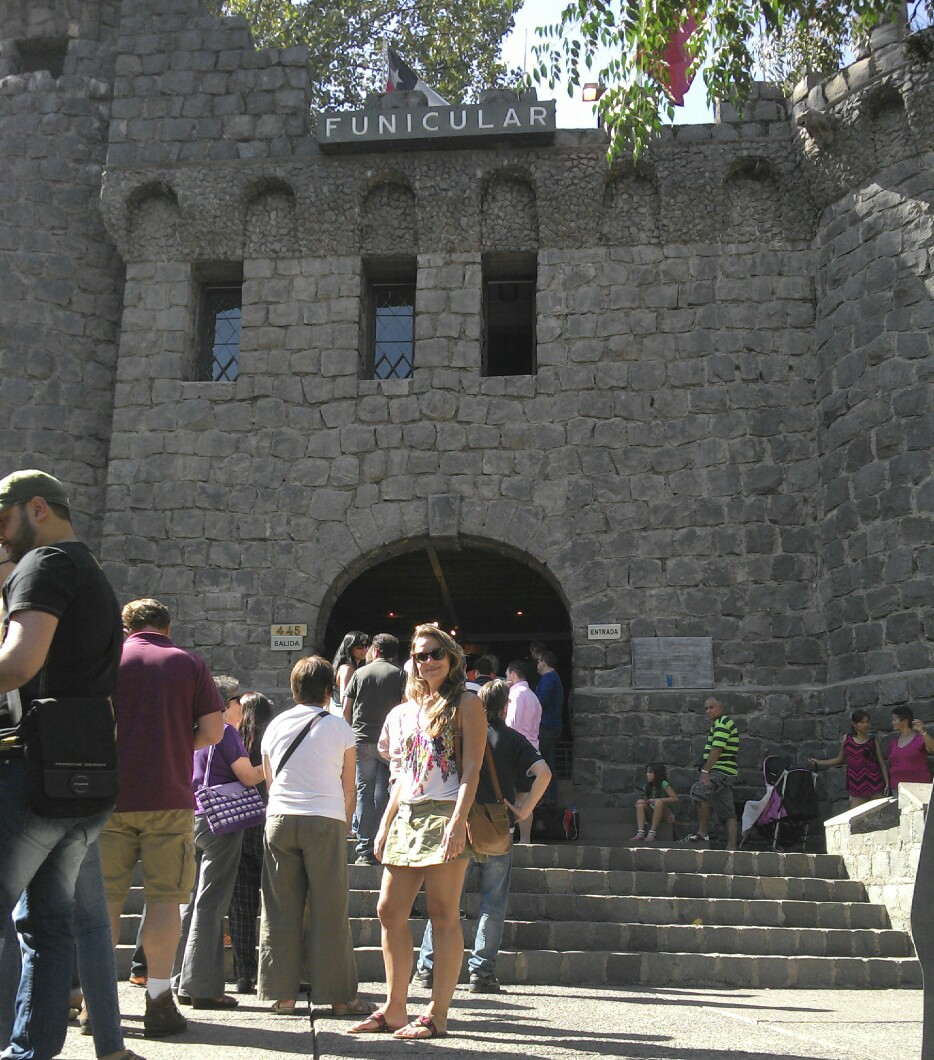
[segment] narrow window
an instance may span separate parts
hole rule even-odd
[[[414,259],[386,261],[372,260],[365,264],[367,307],[365,317],[366,323],[364,375],[376,379],[406,379],[412,376],[414,367],[415,313],[416,283]]]
[[[16,71],[21,74],[34,73],[41,71],[48,71],[53,79],[59,79],[63,73],[68,43],[67,38],[33,38],[16,42],[19,58]]]
[[[536,264],[534,255],[491,255],[483,260],[483,293],[484,329],[483,376],[533,375],[536,371]]]
[[[200,357],[203,368],[202,378],[215,381],[236,381],[239,372],[242,296],[242,283],[204,283],[201,287],[200,322]]]

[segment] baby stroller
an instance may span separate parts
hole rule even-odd
[[[806,841],[810,822],[818,817],[819,810],[815,787],[815,774],[808,768],[794,766],[788,757],[773,754],[763,759],[762,770],[767,791],[761,800],[746,801],[742,819],[742,837],[740,846],[757,837],[771,843],[772,849],[787,848]]]

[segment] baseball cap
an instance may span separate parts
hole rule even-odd
[[[62,505],[70,509],[70,502],[64,486],[58,479],[40,470],[28,469],[15,472],[0,480],[0,513],[17,504],[26,502],[35,497],[41,497],[49,503]]]

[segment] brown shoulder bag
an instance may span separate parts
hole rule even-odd
[[[504,801],[490,746],[487,741],[484,759],[489,772],[496,799],[493,803],[483,803],[475,800],[469,811],[466,827],[468,842],[475,853],[490,856],[502,856],[511,850],[513,825]],[[455,756],[458,776],[462,776],[461,761],[461,750],[462,732],[458,710],[458,725],[455,735]]]

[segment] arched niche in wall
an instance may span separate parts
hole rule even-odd
[[[783,222],[782,189],[772,164],[767,158],[752,156],[738,159],[729,170],[724,186],[725,208],[722,241],[732,243],[764,240],[782,242],[786,239]]]
[[[513,171],[500,171],[491,175],[484,183],[481,190],[481,237],[483,250],[522,251],[537,250],[539,241],[539,223],[536,194],[531,181],[525,174]]]
[[[653,173],[641,168],[621,165],[613,168],[607,178],[602,198],[600,220],[602,242],[611,245],[638,245],[659,240],[659,196]]]
[[[370,185],[362,203],[360,240],[362,251],[367,254],[390,255],[416,255],[418,251],[418,226],[416,197],[407,180],[400,176],[393,174],[378,179]]]
[[[134,251],[137,260],[169,261],[183,258],[180,244],[181,214],[177,194],[171,186],[164,182],[150,182],[134,190],[128,198],[128,227],[129,245]]]
[[[256,183],[248,190],[246,202],[244,240],[244,256],[250,258],[295,257],[299,251],[296,223],[296,198],[294,190],[288,183],[278,178],[271,178]]]
[[[902,95],[894,85],[887,83],[875,87],[866,94],[860,108],[860,117],[872,137],[877,167],[882,167],[904,157],[906,143],[912,136]]]

